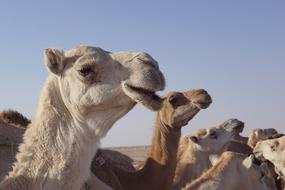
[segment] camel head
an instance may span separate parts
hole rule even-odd
[[[165,86],[164,76],[159,69],[158,63],[149,55],[143,52],[120,52],[112,53],[97,47],[83,46],[78,47],[67,51],[49,48],[45,50],[45,63],[51,73],[50,77],[55,78],[56,84],[59,88],[61,97],[67,109],[75,115],[80,115],[81,119],[87,121],[95,115],[108,112],[109,116],[120,118],[125,114],[138,102],[152,110],[159,110],[162,106],[162,99],[154,93],[157,91],[163,90]],[[120,115],[112,116],[119,111]]]
[[[258,142],[255,147],[253,151],[256,157],[261,160],[267,160],[271,162],[275,167],[277,172],[284,181],[285,181],[285,161],[284,163],[285,157],[285,136],[283,136],[275,139],[271,139]]]
[[[274,135],[276,135],[278,132],[273,128],[261,129],[257,128],[259,129],[253,129],[250,134],[249,136],[248,143],[253,149],[259,140],[260,141],[268,139]]]
[[[233,139],[235,135],[237,135],[242,131],[244,127],[244,123],[236,119],[230,119],[217,126],[209,128],[210,129],[200,129],[195,135],[189,136],[188,137],[195,145],[199,150],[207,152],[211,154],[218,154],[223,152],[226,147],[227,144]]]
[[[171,92],[166,95],[163,99],[163,106],[159,113],[159,116],[162,121],[169,126],[173,127],[174,128],[180,128],[188,124],[189,121],[202,109],[206,109],[212,102],[211,96],[206,91],[202,89],[197,89],[199,90],[192,90],[184,92]]]

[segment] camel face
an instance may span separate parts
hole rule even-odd
[[[164,78],[158,67],[157,62],[148,54],[140,52],[126,52],[110,53],[96,47],[81,46],[65,52],[55,49],[45,49],[45,62],[49,70],[57,77],[60,88],[60,92],[63,100],[68,109],[85,116],[82,120],[88,120],[93,117],[93,113],[108,110],[123,110],[121,115],[127,112],[138,102],[153,110],[157,110],[161,108],[162,104],[162,100],[155,93],[156,91],[163,90],[165,86]]]
[[[285,136],[283,136],[281,137],[276,139],[272,139],[259,142],[257,144],[253,151],[256,156],[260,159],[263,160],[265,159],[271,162],[275,167],[277,171],[282,178],[285,179],[285,162],[284,164],[285,156]]]
[[[218,153],[223,152],[223,149],[228,142],[236,135],[243,131],[244,123],[236,119],[230,119],[217,126],[207,129],[202,129],[197,132],[196,135],[192,136],[189,137],[191,141],[195,143],[195,145],[199,147],[200,150],[208,152],[217,154]]]
[[[211,96],[204,90],[200,89],[196,90],[193,90],[185,92],[171,92],[167,94],[164,98],[164,105],[161,111],[160,112],[160,118],[168,125],[175,128],[175,127],[180,128],[188,124],[188,123],[200,110],[201,109],[206,109],[212,102]]]
[[[260,141],[268,139],[273,136],[277,134],[278,133],[275,129],[271,128],[266,128],[268,129],[256,129],[252,130],[249,136],[248,143],[250,146],[254,148],[258,141]]]

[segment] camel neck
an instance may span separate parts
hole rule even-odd
[[[150,155],[142,169],[138,172],[139,176],[143,177],[147,182],[148,186],[146,187],[142,185],[143,189],[159,189],[170,190],[172,185],[174,175],[177,161],[177,153],[179,142],[181,135],[181,129],[175,129],[168,125],[163,122],[160,118],[158,113],[157,115],[156,126],[155,126]]]
[[[154,130],[154,134],[152,140],[152,144],[151,148],[150,157],[152,159],[161,165],[176,164],[176,160],[177,154],[178,146],[181,135],[181,129],[175,129],[168,125],[163,122],[160,118],[158,113]]]
[[[142,190],[146,189],[151,190],[155,190],[159,189],[170,190],[172,186],[172,182],[175,171],[178,146],[181,134],[181,130],[179,129],[175,130],[161,121],[158,113],[157,117],[152,142],[150,155],[141,169],[135,172],[124,171],[117,167],[113,167],[113,171],[115,172],[118,177],[123,189],[130,190],[136,189],[137,190]]]
[[[48,80],[44,88],[40,97],[40,103],[35,117],[31,125],[26,131],[24,135],[24,143],[20,145],[15,167],[8,178],[18,179],[19,176],[26,176],[32,179],[29,186],[31,190],[39,189],[48,190],[46,189],[63,190],[78,190],[89,177],[90,173],[90,166],[93,158],[99,146],[99,141],[101,137],[107,133],[116,120],[126,113],[125,109],[120,111],[113,109],[93,112],[91,116],[85,116],[83,120],[79,113],[75,118],[75,114],[63,100],[56,80]],[[62,181],[67,181],[70,183],[62,183]]]
[[[173,185],[173,189],[176,190],[180,189],[185,186],[186,182],[192,181],[198,177],[209,168],[211,164],[209,160],[209,156],[210,155],[205,152],[201,152],[200,150],[196,150],[195,144],[192,143],[182,149],[178,151],[180,152],[180,153],[177,160],[178,160]]]

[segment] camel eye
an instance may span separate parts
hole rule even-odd
[[[79,70],[79,74],[84,77],[90,74],[92,71],[91,67],[83,67]]]
[[[215,137],[216,139],[216,131],[211,131],[209,135],[211,137]]]

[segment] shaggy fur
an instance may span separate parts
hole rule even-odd
[[[90,166],[93,158],[99,146],[100,140],[105,135],[115,122],[132,109],[136,102],[140,102],[152,110],[161,108],[161,99],[153,93],[163,89],[165,84],[163,75],[159,70],[157,63],[148,54],[140,52],[125,52],[111,53],[95,47],[81,46],[66,52],[55,49],[45,49],[45,63],[49,70],[50,74],[43,87],[39,100],[37,112],[31,124],[24,134],[24,142],[20,146],[13,169],[0,185],[1,190],[79,190],[90,177]]]

